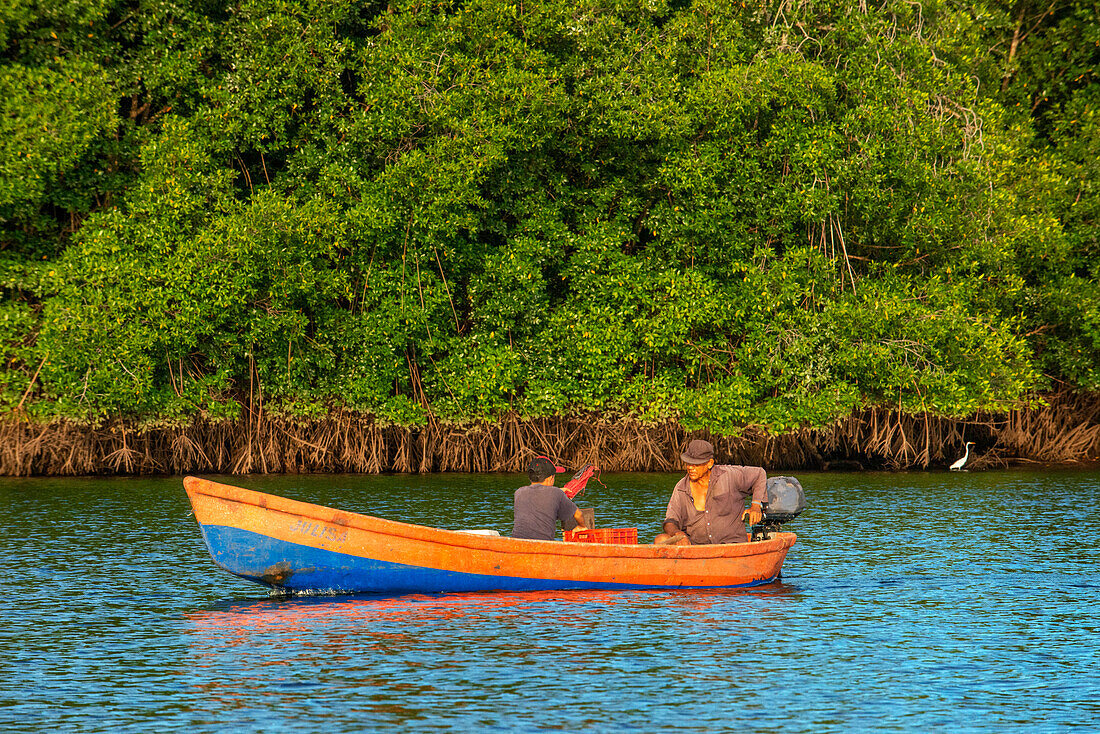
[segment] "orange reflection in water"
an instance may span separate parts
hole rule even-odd
[[[327,622],[383,621],[399,619],[405,623],[427,619],[435,620],[462,619],[492,612],[511,611],[518,612],[532,605],[554,603],[609,606],[623,601],[622,592],[602,591],[478,593],[438,595],[408,595],[397,597],[281,597],[236,603],[225,609],[196,612],[186,615],[199,631],[214,633],[264,634],[273,628],[284,634],[295,629],[311,629]]]
[[[678,591],[660,590],[633,590],[629,591],[589,590],[477,593],[434,595],[318,597],[277,597],[233,603],[226,608],[193,612],[186,615],[196,633],[234,639],[238,643],[244,643],[252,635],[265,635],[274,629],[284,636],[296,631],[313,630],[320,626],[342,626],[348,623],[399,620],[405,624],[426,620],[466,619],[491,614],[498,619],[514,614],[527,614],[534,607],[549,605],[567,605],[569,614],[560,614],[563,622],[581,616],[586,608],[606,609],[616,607],[625,612],[631,607],[646,608],[660,605],[698,613],[735,597],[779,598],[798,592],[788,585],[777,583],[751,589]],[[540,614],[554,613],[548,609],[540,609]]]
[[[506,663],[518,670],[542,670],[540,657],[549,647],[558,658],[586,673],[590,665],[601,666],[605,658],[628,654],[634,644],[646,646],[644,628],[648,623],[665,630],[685,616],[695,625],[738,636],[730,627],[738,598],[753,602],[756,613],[782,612],[784,598],[801,593],[795,588],[779,583],[753,589],[681,591],[655,590],[607,591],[553,591],[399,596],[275,597],[235,602],[187,614],[190,653],[188,663],[197,680],[193,684],[211,710],[234,710],[254,707],[260,702],[310,701],[316,681],[338,686],[349,680],[374,694],[354,698],[358,709],[394,721],[412,721],[424,714],[415,702],[433,698],[449,675],[459,680],[478,677],[472,666]],[[607,642],[591,643],[593,636],[607,635],[609,627],[617,629]],[[549,628],[559,632],[541,636]]]

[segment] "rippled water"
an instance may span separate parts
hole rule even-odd
[[[454,730],[733,731],[1048,731],[1100,729],[1099,519],[1100,472],[1011,472],[945,474],[802,474],[810,508],[788,528],[799,534],[779,584],[738,592],[563,592],[394,597],[271,598],[264,589],[233,578],[210,562],[178,479],[0,480],[0,577],[4,586],[0,649],[0,730]],[[510,497],[519,477],[445,475],[426,477],[251,477],[228,480],[243,486],[371,514],[438,526],[511,528]],[[647,540],[656,533],[674,479],[668,475],[605,475],[580,503],[595,508],[600,526],[636,526]]]

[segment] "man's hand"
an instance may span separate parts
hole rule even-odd
[[[743,517],[743,521],[747,524],[756,525],[762,520],[763,516],[762,506],[760,502],[753,501]]]

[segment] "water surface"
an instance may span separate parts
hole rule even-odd
[[[799,534],[779,584],[736,592],[556,592],[389,597],[279,598],[212,565],[178,479],[0,479],[0,576],[5,588],[0,636],[0,730],[160,731],[395,730],[536,730],[653,731],[657,729],[827,731],[1051,731],[1100,729],[1098,505],[1100,471],[800,475],[810,507],[789,528]],[[511,528],[511,491],[524,482],[516,475],[252,477],[225,481],[298,499],[410,522],[453,528]],[[598,526],[637,526],[644,540],[657,534],[674,475],[618,473],[591,485],[579,504],[596,508]]]

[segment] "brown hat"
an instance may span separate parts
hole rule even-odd
[[[681,459],[684,463],[691,464],[703,464],[714,458],[714,452],[712,444],[706,440],[696,439],[689,443],[686,451],[681,454]]]

